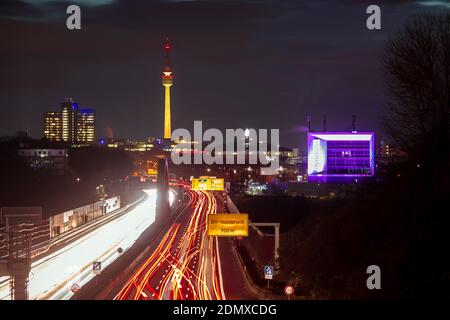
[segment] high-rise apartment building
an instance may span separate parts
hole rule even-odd
[[[68,97],[61,105],[61,111],[53,112],[52,111],[44,113],[44,138],[50,141],[66,142],[80,144],[92,144],[95,140],[95,111],[92,109],[79,109],[78,104]]]
[[[76,126],[77,122],[78,104],[74,102],[69,98],[61,104],[61,108],[62,130],[62,141],[67,142],[76,142]]]
[[[44,115],[44,124],[43,122],[44,130],[44,136],[47,140],[54,141],[61,141],[62,139],[62,123],[61,112],[45,112]]]
[[[76,126],[76,135],[78,143],[94,143],[95,137],[95,111],[92,109],[82,109],[77,113]]]

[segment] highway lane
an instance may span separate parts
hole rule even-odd
[[[32,255],[31,259],[32,263],[39,260],[43,261],[43,258],[55,251],[88,234],[94,230],[125,214],[149,196],[145,192],[142,197],[136,201],[125,206],[111,213],[98,218],[69,231],[63,233],[44,242],[32,246]],[[0,292],[4,292],[5,290],[9,290],[10,282],[10,277],[0,277]],[[0,296],[0,299],[4,299],[8,297]]]
[[[74,283],[82,286],[93,278],[92,265],[93,261],[101,261],[103,269],[116,260],[120,255],[117,249],[122,248],[124,252],[130,248],[139,237],[155,220],[156,190],[146,190],[147,196],[146,200],[132,209],[128,213],[117,218],[104,225],[102,225],[67,245],[32,263],[32,269],[30,273],[29,294],[30,299],[68,299],[72,296],[71,287]],[[9,288],[2,287],[0,291],[0,298],[9,299]],[[173,194],[171,194],[171,201],[173,201]]]
[[[38,255],[32,257],[32,262],[42,258],[44,255],[49,254],[61,247],[68,245],[71,242],[89,233],[103,225],[106,224],[122,215],[127,214],[129,210],[133,208],[137,204],[143,201],[148,196],[145,192],[144,195],[138,200],[110,213],[88,222],[76,228],[61,234],[52,238],[48,241],[37,245],[32,248],[33,251],[38,252]]]
[[[220,252],[222,267],[223,290],[227,293],[227,300],[258,300],[260,297],[254,294],[254,290],[251,290],[252,284],[246,279],[245,272],[239,261],[235,248],[236,240],[232,237],[222,237],[218,239],[218,249]],[[227,213],[229,212],[225,196],[216,196],[218,212],[223,213]]]
[[[139,268],[135,271],[116,296],[116,300],[137,300],[160,299],[194,300],[225,299],[221,271],[220,254],[218,247],[217,238],[209,238],[206,233],[206,214],[217,212],[217,203],[214,195],[210,192],[186,189],[186,194],[189,198],[184,214],[180,215],[170,227],[160,243]]]

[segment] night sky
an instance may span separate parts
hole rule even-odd
[[[351,116],[356,114],[358,131],[381,131],[380,119],[384,98],[380,61],[385,40],[416,12],[450,12],[450,1],[358,1],[346,0],[223,1],[81,0],[62,1],[30,0],[22,1],[0,0],[0,135],[12,135],[19,130],[28,131],[33,137],[42,138],[42,112],[59,109],[63,97],[72,97],[83,107],[95,108],[97,115],[97,137],[127,137],[136,139],[162,135],[163,119],[163,88],[161,84],[163,57],[162,43],[166,32],[172,41],[173,51],[171,55],[174,72],[174,86],[172,90],[172,128],[191,128],[194,120],[203,120],[205,128],[281,128],[281,145],[302,148],[305,144],[306,115],[311,114],[313,128],[321,129],[323,113],[327,115],[327,130],[351,130]],[[70,32],[66,27],[66,6],[77,3],[82,9],[82,30]],[[366,9],[369,4],[379,4],[382,10],[382,31],[371,31],[366,28]]]

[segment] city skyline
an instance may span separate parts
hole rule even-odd
[[[293,317],[311,301],[325,301],[318,309],[336,308],[336,301],[437,301],[450,299],[450,232],[450,0],[388,0],[378,3],[365,0],[6,0],[0,1],[0,110],[0,300],[100,300],[172,300],[147,306],[159,315],[208,319],[244,317],[283,319]],[[202,300],[194,306],[190,301]]]
[[[160,44],[168,33],[174,46],[172,63],[177,72],[177,84],[172,93],[172,128],[189,128],[194,120],[203,120],[209,128],[281,128],[281,142],[285,146],[306,148],[306,115],[312,115],[313,129],[321,129],[323,113],[327,115],[329,131],[351,130],[351,117],[356,114],[358,130],[381,131],[379,119],[383,104],[383,90],[380,62],[384,42],[413,14],[427,10],[446,10],[448,2],[436,2],[432,5],[411,1],[394,1],[382,4],[382,30],[370,31],[365,26],[367,4],[327,1],[317,4],[304,1],[291,2],[239,1],[230,3],[161,1],[147,2],[102,1],[79,1],[83,16],[81,31],[68,31],[65,26],[65,1],[50,2],[29,0],[1,2],[0,35],[6,40],[0,52],[2,70],[0,100],[5,113],[0,126],[0,135],[10,135],[19,130],[28,131],[33,137],[41,137],[41,126],[35,119],[45,111],[54,108],[64,97],[73,96],[83,105],[88,105],[98,110],[96,137],[127,137],[140,139],[163,134],[163,95],[160,82],[161,61],[165,58]]]

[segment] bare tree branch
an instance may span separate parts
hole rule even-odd
[[[444,170],[448,174],[449,163],[450,131],[449,121],[450,103],[450,14],[438,16],[428,15],[420,15],[415,17],[405,25],[402,30],[387,42],[383,59],[383,66],[388,100],[387,111],[384,117],[384,124],[391,137],[416,161],[422,162],[432,171]]]

